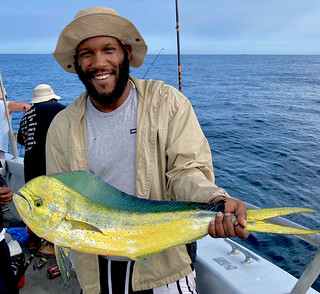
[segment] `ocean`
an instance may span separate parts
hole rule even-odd
[[[320,55],[182,55],[182,91],[190,100],[211,147],[217,185],[226,189],[231,196],[261,207],[290,206],[300,206],[313,208],[319,212],[314,214],[295,215],[288,218],[304,226],[315,229],[320,227],[320,149]],[[56,94],[62,96],[61,103],[68,105],[85,89],[77,77],[64,71],[55,61],[52,55],[0,55],[0,70],[9,100],[16,101],[30,101],[33,94],[33,88],[41,83],[51,84]],[[294,275],[299,277],[316,252],[317,248],[291,236],[252,233],[246,241],[236,240]],[[173,55],[148,55],[143,66],[138,69],[131,68],[131,74],[137,78],[159,79],[178,88],[177,58]],[[21,113],[15,113],[13,119],[13,129],[18,130]],[[320,292],[320,278],[312,286]],[[23,156],[24,150],[19,146],[19,153]]]

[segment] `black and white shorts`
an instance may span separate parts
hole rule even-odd
[[[120,261],[107,259],[103,257],[99,257],[100,277],[101,290],[101,294],[169,294],[183,294],[198,293],[196,286],[195,270],[187,276],[176,282],[152,289],[143,291],[133,292],[132,287],[132,276],[134,261]]]

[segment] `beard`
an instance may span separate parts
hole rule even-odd
[[[126,50],[124,50],[124,57],[123,61],[120,65],[119,70],[119,75],[116,84],[114,88],[111,93],[101,94],[97,92],[97,91],[90,81],[93,76],[98,70],[94,70],[86,73],[85,74],[79,65],[77,59],[75,61],[75,68],[79,78],[84,85],[87,91],[91,98],[97,102],[102,105],[108,105],[114,102],[119,99],[122,95],[125,89],[129,79],[129,74],[130,68],[128,54]],[[116,70],[112,69],[111,74],[116,75]]]

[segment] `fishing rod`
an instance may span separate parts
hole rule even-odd
[[[0,88],[2,96],[8,123],[9,129],[9,137],[11,149],[13,157],[13,159],[17,159],[18,158],[17,143],[17,139],[15,134],[12,128],[10,116],[9,111],[7,105],[6,94],[3,84],[1,74],[0,72]]]
[[[144,75],[143,78],[144,79],[147,74],[155,62],[158,57],[164,49],[165,48],[162,48],[157,55],[153,61]]]
[[[177,40],[177,46],[178,64],[178,77],[179,87],[179,91],[182,92],[181,74],[181,68],[180,51],[180,41],[179,30],[180,32],[179,25],[179,19],[178,4],[178,0],[175,1],[176,5],[176,22]]]

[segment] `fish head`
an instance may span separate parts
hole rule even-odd
[[[63,221],[67,213],[67,197],[64,197],[64,188],[62,183],[55,179],[48,176],[42,176],[35,178],[28,182],[16,193],[14,193],[13,198],[14,203],[20,216],[26,225],[38,236],[44,238],[56,230]]]

